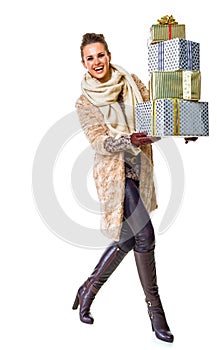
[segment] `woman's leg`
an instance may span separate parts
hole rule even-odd
[[[105,250],[94,270],[90,276],[79,289],[77,293],[75,301],[72,308],[76,310],[80,303],[80,308],[79,312],[80,316],[80,320],[85,323],[92,324],[94,320],[90,312],[90,308],[93,301],[96,295],[102,286],[107,280],[117,267],[126,255],[127,253],[123,251],[116,245],[112,244]]]
[[[135,245],[135,239],[127,221],[124,221],[122,227],[120,235],[120,242],[113,242],[104,252],[95,268],[93,272],[90,276],[79,289],[77,293],[75,301],[72,308],[77,309],[80,303],[80,320],[85,323],[92,324],[94,320],[91,314],[90,309],[92,303],[96,295],[100,289],[103,285],[108,279],[118,266],[129,251],[133,249]],[[124,216],[128,215],[127,214],[124,209]]]
[[[151,220],[147,211],[140,197],[138,187],[138,183],[132,180],[128,180],[126,188],[127,198],[129,198],[128,208],[129,212],[127,213],[128,217],[128,222],[134,233],[135,239],[134,253],[139,276],[145,294],[148,307],[148,311],[150,318],[153,330],[158,338],[167,342],[173,342],[174,338],[168,326],[158,291],[154,251],[155,247],[155,235]]]

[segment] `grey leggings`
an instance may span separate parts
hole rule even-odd
[[[125,190],[124,207],[124,218],[121,231],[120,238],[119,242],[116,243],[121,250],[125,252],[128,252],[133,249],[138,252],[147,252],[154,249],[155,243],[155,236],[153,226],[150,217],[140,196],[139,189],[139,182],[129,178],[126,178]]]

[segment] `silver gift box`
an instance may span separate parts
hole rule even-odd
[[[136,131],[141,132],[146,131],[148,136],[160,136],[158,137],[167,136],[209,136],[209,130],[208,107],[208,102],[197,102],[178,99],[159,99],[155,100],[136,104]]]
[[[186,70],[190,70],[195,71],[200,70],[200,44],[186,39],[175,38],[175,39],[163,41],[158,43],[149,45],[148,48],[148,67],[149,73],[156,71],[165,71]]]

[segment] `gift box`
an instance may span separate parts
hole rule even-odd
[[[155,24],[151,26],[150,31],[150,40],[152,43],[157,42],[168,40],[175,38],[181,38],[185,39],[185,25],[181,24],[178,24],[178,23],[172,15],[166,15],[157,20],[158,24]]]
[[[208,102],[198,102],[175,99],[158,99],[158,100],[139,103],[136,106],[136,132],[147,132],[147,136],[156,136],[160,137],[165,136],[209,136]]]
[[[158,42],[169,40],[175,38],[181,38],[185,39],[185,25],[183,24],[167,24],[163,25],[157,24],[153,24],[150,29],[150,41],[152,44]]]
[[[174,38],[176,39],[168,40],[151,45],[148,46],[148,65],[149,73],[153,71],[166,71],[187,70],[196,71],[200,70],[200,44],[186,39]]]
[[[186,71],[188,70],[183,71],[156,71],[151,73],[150,84],[150,91],[151,99],[175,98],[187,100],[194,100],[198,101],[200,99],[201,83],[201,76],[200,71]]]

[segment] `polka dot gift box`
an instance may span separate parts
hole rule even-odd
[[[208,115],[208,102],[196,102],[179,99],[157,99],[155,100],[137,104],[136,109],[136,127],[138,132],[146,131],[148,136],[156,136],[160,137],[165,136],[208,136],[209,132]]]
[[[150,45],[148,45],[148,67],[149,73],[156,71],[166,71],[185,70],[200,71],[200,44],[186,39],[175,38],[170,40],[165,41]]]

